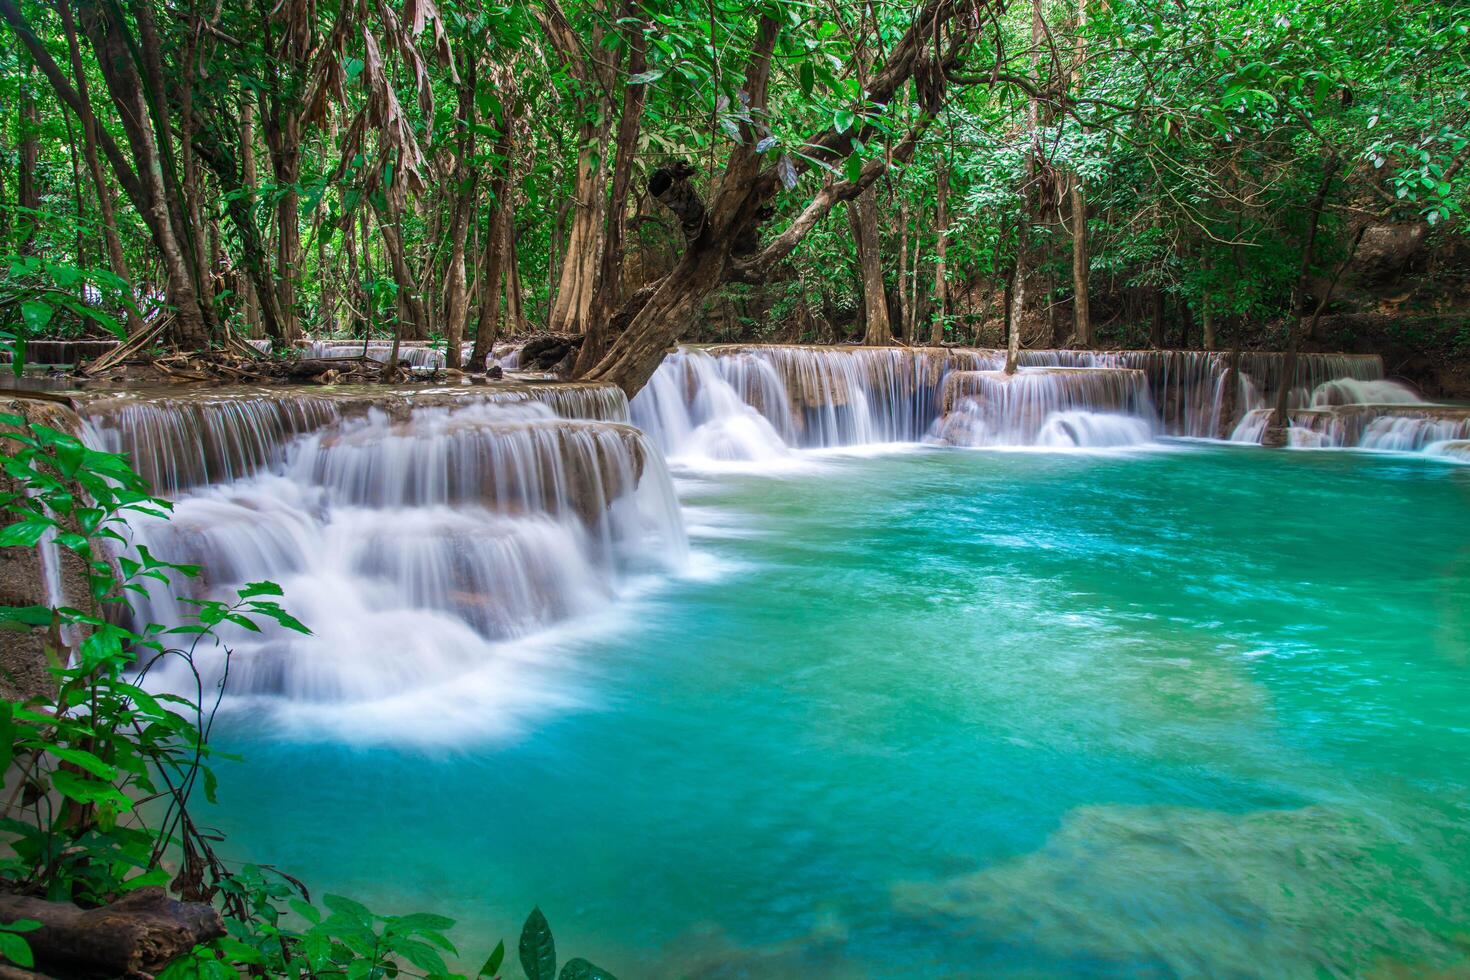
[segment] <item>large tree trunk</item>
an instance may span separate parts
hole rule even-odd
[[[1025,240],[1027,236],[1023,232],[1017,255],[1010,292],[1007,319],[1007,353],[1004,369],[1006,374],[1013,374],[1017,371],[1020,346],[1021,325],[1024,314],[1026,301],[1026,291]]]
[[[425,331],[427,322],[425,306],[418,290],[418,285],[409,267],[400,232],[401,208],[393,194],[385,194],[381,202],[375,201],[375,206],[384,209],[378,211],[379,232],[397,289],[400,315],[395,325],[392,351],[384,367],[385,374],[390,374],[397,366],[399,346],[402,339],[413,339]]]
[[[909,272],[908,255],[909,229],[909,211],[906,199],[900,197],[898,212],[899,233],[898,252],[897,286],[899,302],[899,321],[896,332],[897,338],[912,340],[913,336],[910,300],[908,285]]]
[[[589,371],[605,355],[609,340],[609,321],[621,299],[625,219],[647,85],[629,83],[624,86],[623,106],[616,139],[616,155],[606,221],[606,230],[583,343],[578,353],[576,373]],[[643,21],[636,21],[627,28],[628,60],[627,70],[630,77],[642,73],[646,67],[646,39]],[[634,20],[636,6],[630,2],[625,5],[624,20]]]
[[[508,111],[502,119],[500,134],[495,147],[496,168],[489,187],[492,208],[488,221],[482,247],[478,280],[478,313],[475,340],[470,362],[473,371],[483,371],[496,340],[502,288],[501,284],[515,211],[511,203],[510,156],[513,151],[513,117]]]
[[[604,197],[603,188],[603,165],[605,144],[609,133],[609,122],[605,118],[600,122],[595,119],[583,123],[579,128],[578,138],[579,150],[572,199],[571,221],[560,272],[558,285],[548,324],[551,332],[575,334],[584,332],[587,328],[599,258]]]
[[[505,222],[506,248],[506,276],[505,289],[506,317],[514,336],[525,336],[530,330],[523,301],[524,289],[519,270],[518,237],[513,207]]]
[[[863,193],[848,202],[847,208],[855,242],[862,283],[865,333],[863,343],[870,346],[890,345],[893,341],[881,266],[881,242],[878,224],[876,190],[871,184]]]
[[[804,237],[830,214],[832,207],[863,195],[893,162],[905,162],[912,155],[929,114],[881,157],[862,162],[852,180],[824,182],[798,215],[780,232],[762,243],[758,226],[770,216],[769,203],[792,172],[797,178],[814,164],[828,167],[852,154],[855,140],[874,138],[875,130],[867,124],[814,134],[803,143],[802,161],[787,159],[763,168],[759,122],[766,112],[771,61],[783,21],[766,12],[760,18],[746,67],[744,92],[750,118],[740,123],[740,138],[730,150],[722,175],[713,183],[717,196],[707,209],[688,180],[694,171],[685,161],[656,171],[649,180],[649,193],[677,217],[688,246],[666,278],[633,294],[618,313],[631,321],[587,379],[616,383],[630,398],[643,387],[681,331],[694,319],[706,298],[725,281],[766,282],[774,266],[787,260]],[[966,33],[978,29],[976,21],[955,20],[961,8],[952,0],[927,0],[905,33],[890,47],[880,69],[866,80],[864,99],[886,105],[922,66],[945,70],[927,59],[929,50],[940,50],[939,31],[954,30],[947,46],[956,51],[966,43]],[[943,86],[930,85],[925,113],[936,111],[943,102]],[[886,335],[886,303],[883,316]]]
[[[172,339],[184,347],[206,347],[215,319],[206,299],[197,290],[198,270],[193,268],[192,249],[182,244],[189,239],[179,231],[178,189],[171,177],[171,163],[161,154],[154,134],[171,132],[166,104],[159,106],[164,118],[155,120],[144,97],[145,82],[138,65],[157,65],[159,58],[157,39],[151,30],[151,12],[141,9],[136,12],[141,39],[131,39],[112,8],[105,12],[92,0],[77,0],[75,7],[80,24],[89,39],[128,144],[132,163],[103,128],[97,130],[100,145],[127,196],[149,228],[163,263],[168,300],[175,308]],[[60,98],[80,114],[84,101],[31,28],[13,0],[0,0],[0,15],[11,25]],[[134,48],[141,50],[141,57],[134,58]]]
[[[154,132],[170,132],[171,126],[157,124],[144,97],[145,83],[132,52],[133,45],[112,9],[104,11],[92,0],[79,0],[77,7],[80,23],[89,37],[134,156],[137,177],[142,186],[143,200],[134,202],[151,231],[164,265],[169,302],[175,307],[173,338],[183,347],[199,349],[207,346],[214,321],[197,287],[198,278],[191,262],[191,250],[186,238],[177,233],[183,210],[172,182],[165,179],[165,162]],[[141,40],[136,45],[148,51],[150,44]],[[166,112],[166,104],[158,107],[159,112]],[[148,89],[156,93],[158,86]]]

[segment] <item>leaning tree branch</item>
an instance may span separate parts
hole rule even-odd
[[[800,242],[839,203],[855,199],[889,170],[893,162],[907,162],[912,156],[924,131],[933,117],[925,116],[887,158],[874,158],[865,162],[856,179],[830,182],[823,186],[798,216],[758,254],[750,259],[733,261],[732,265],[736,278],[750,283],[764,278],[776,264],[788,257]]]

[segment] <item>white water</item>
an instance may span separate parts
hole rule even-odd
[[[270,627],[261,635],[228,625],[221,636],[235,652],[229,664],[231,692],[274,708],[313,703],[352,713],[359,737],[395,720],[387,706],[473,677],[483,726],[504,726],[530,709],[525,697],[544,683],[526,674],[522,645],[503,642],[589,619],[647,576],[679,568],[686,552],[683,524],[663,460],[641,432],[625,424],[557,417],[545,401],[484,401],[456,407],[413,407],[399,421],[376,409],[353,419],[327,413],[324,424],[305,434],[251,428],[271,412],[239,412],[217,401],[149,406],[154,415],[174,417],[159,430],[183,440],[153,457],[163,486],[178,497],[172,520],[135,520],[131,542],[166,560],[204,566],[206,578],[177,577],[135,602],[135,621],[172,625],[188,619],[190,598],[228,599],[245,583],[270,579],[285,588],[291,612],[315,630],[309,638]],[[91,422],[92,439],[115,446],[151,432],[116,428],[147,414],[141,406],[109,406]],[[213,453],[216,469],[203,473],[185,448],[200,446],[202,430],[241,455]],[[221,680],[227,665],[222,647],[211,645],[194,658],[206,685]],[[154,671],[165,686],[185,687],[193,682],[181,663],[169,660]],[[200,486],[207,474],[224,481]]]
[[[560,639],[631,608],[613,601],[684,565],[686,547],[682,520],[663,456],[694,467],[729,464],[768,469],[791,465],[808,449],[881,447],[924,440],[958,446],[1083,450],[1140,446],[1166,435],[1214,431],[1230,381],[1219,355],[1184,352],[1027,352],[1031,364],[1010,377],[998,371],[997,351],[724,347],[682,350],[668,357],[630,408],[612,387],[507,385],[380,392],[366,411],[361,393],[248,392],[99,400],[87,407],[87,437],[97,446],[131,452],[154,487],[178,501],[172,522],[137,521],[133,541],[167,560],[203,564],[208,578],[173,583],[183,597],[228,598],[241,584],[266,579],[285,587],[291,611],[317,631],[311,637],[230,628],[232,690],[276,712],[336,725],[356,738],[405,734],[394,722],[418,726],[438,702],[454,702],[444,725],[508,729],[527,712],[567,696],[545,664],[566,654]],[[1438,452],[1452,440],[1470,439],[1470,414],[1418,403],[1410,391],[1376,377],[1366,360],[1321,358],[1298,375],[1301,407],[1293,412],[1292,444]],[[1258,440],[1275,368],[1257,358],[1258,376],[1239,374],[1237,440]],[[174,625],[188,617],[188,604],[159,588],[138,606],[138,620]],[[195,659],[208,684],[221,677],[227,664],[214,647]],[[176,663],[162,669],[169,684],[189,682]],[[494,356],[508,362],[517,352],[498,348]],[[1319,378],[1336,368],[1351,375]]]

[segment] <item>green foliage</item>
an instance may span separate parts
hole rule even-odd
[[[264,581],[242,587],[232,600],[192,600],[195,620],[167,629],[152,624],[135,631],[117,609],[148,580],[169,584],[170,575],[196,576],[199,568],[162,561],[141,547],[125,553],[123,524],[131,513],[166,517],[171,504],[155,497],[123,457],[92,449],[70,435],[11,414],[0,414],[0,469],[8,480],[0,498],[0,548],[54,548],[77,555],[86,568],[91,607],[0,607],[0,630],[47,630],[55,692],[0,703],[0,764],[9,792],[0,826],[8,850],[0,860],[0,888],[89,907],[104,904],[140,886],[165,885],[187,900],[216,902],[224,913],[228,934],[167,965],[160,978],[235,978],[244,970],[253,975],[320,978],[456,977],[449,965],[460,953],[446,935],[455,921],[435,914],[382,915],[347,897],[327,894],[315,905],[304,885],[276,869],[252,865],[233,869],[214,852],[219,839],[195,823],[196,795],[214,803],[217,786],[208,738],[225,686],[205,693],[193,658],[202,645],[222,643],[215,629],[226,623],[257,632],[264,625],[307,632],[279,603],[280,586]],[[549,927],[538,908],[527,922],[520,949],[530,977],[554,976],[555,950]],[[149,670],[165,658],[178,658],[194,673],[196,697],[150,692],[143,685]],[[0,958],[25,969],[34,965],[24,934],[39,925],[26,920],[0,925]],[[583,960],[572,960],[561,971],[563,980],[612,977]],[[501,942],[477,975],[496,976],[506,953]]]

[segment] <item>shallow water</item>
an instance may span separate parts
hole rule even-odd
[[[269,731],[248,703],[228,717],[220,746],[249,760],[222,766],[222,805],[208,819],[229,834],[231,856],[272,862],[323,890],[352,894],[388,911],[432,910],[454,915],[470,969],[539,902],[564,956],[584,955],[622,977],[1321,976],[1467,966],[1470,944],[1470,468],[1369,454],[1278,454],[1247,448],[1188,445],[1108,454],[915,449],[884,454],[807,456],[778,473],[676,471],[694,553],[689,574],[653,584],[604,615],[558,633],[512,675],[548,696],[489,709],[520,712],[466,740],[435,721],[463,710],[452,687],[400,720],[405,736]]]

